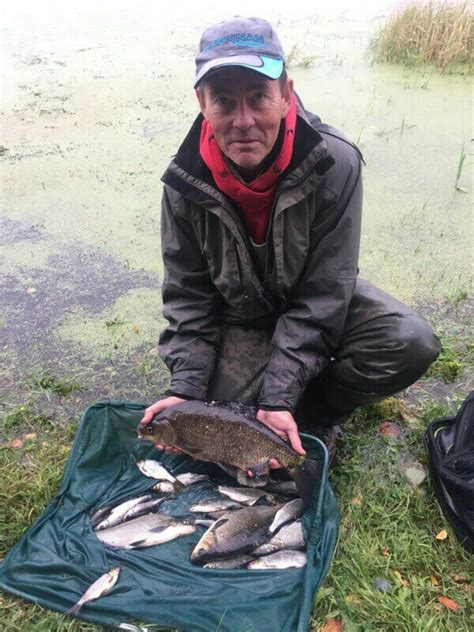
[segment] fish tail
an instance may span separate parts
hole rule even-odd
[[[187,486],[187,485],[181,482],[177,479],[175,479],[175,481],[173,484],[176,492],[181,492],[188,487]]]
[[[82,603],[78,602],[69,610],[68,610],[66,614],[73,616],[76,616],[81,608],[82,607]]]
[[[306,507],[312,503],[315,483],[320,477],[321,473],[321,464],[317,461],[310,459],[306,459],[298,466],[288,470],[290,474],[296,482],[297,490]]]

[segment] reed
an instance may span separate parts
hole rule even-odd
[[[473,64],[474,14],[471,3],[466,1],[458,2],[449,1],[427,2],[417,0],[401,7],[389,17],[369,45],[369,52],[376,61],[414,65],[432,63],[442,71],[458,64]]]

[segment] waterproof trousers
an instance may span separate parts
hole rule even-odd
[[[368,282],[358,278],[350,304],[341,341],[324,371],[308,384],[294,414],[300,430],[310,430],[313,425],[334,425],[344,422],[356,407],[373,403],[402,390],[420,378],[439,354],[441,347],[439,340],[426,321],[410,308]],[[272,330],[224,324],[214,372],[209,385],[208,400],[241,401],[256,404],[262,384],[266,365],[271,351]]]

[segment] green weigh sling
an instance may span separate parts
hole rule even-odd
[[[152,624],[192,632],[306,632],[310,619],[313,598],[328,569],[336,541],[339,513],[335,497],[327,479],[327,451],[320,441],[308,435],[301,435],[309,455],[323,463],[321,478],[315,488],[313,502],[303,515],[303,524],[308,537],[308,563],[305,568],[278,570],[211,570],[192,565],[189,554],[206,528],[201,527],[192,535],[179,538],[169,543],[136,550],[114,550],[105,548],[95,535],[90,522],[90,515],[100,507],[143,493],[155,483],[142,475],[135,464],[137,460],[152,458],[160,461],[175,474],[190,471],[204,473],[227,485],[237,483],[215,465],[194,460],[187,456],[166,454],[156,450],[152,444],[137,439],[136,430],[145,406],[134,402],[106,401],[90,406],[83,415],[64,474],[59,491],[42,515],[14,546],[0,566],[0,589],[59,612],[67,612],[98,577],[115,566],[121,567],[120,579],[108,594],[84,605],[78,616],[85,620],[114,628],[131,629]],[[160,509],[185,518],[189,505],[216,495],[205,484],[190,487]]]

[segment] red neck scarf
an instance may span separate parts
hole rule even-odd
[[[202,124],[200,140],[200,155],[210,170],[218,188],[235,202],[240,210],[245,224],[255,244],[261,244],[265,242],[272,204],[280,175],[289,165],[292,155],[297,112],[297,105],[296,98],[292,94],[290,109],[284,121],[285,129],[281,150],[272,165],[264,172],[248,183],[244,183],[234,176],[230,170],[216,141],[209,123],[205,119]]]

